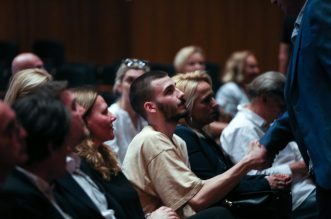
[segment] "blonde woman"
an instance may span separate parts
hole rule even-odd
[[[198,70],[204,70],[206,69],[205,62],[205,54],[201,47],[195,46],[187,46],[179,50],[175,56],[173,64],[177,73],[183,73],[190,72]]]
[[[229,182],[232,186],[231,188],[224,186],[224,196],[229,197],[246,192],[250,192],[263,191],[273,189],[284,189],[284,184],[291,177],[280,175],[272,175],[268,176],[262,175],[250,176],[246,176],[246,173],[239,176],[239,172],[232,173],[232,170],[236,168],[239,163],[244,162],[245,157],[235,165],[228,156],[212,138],[206,133],[205,128],[217,119],[218,115],[218,107],[212,91],[211,80],[207,74],[198,71],[174,76],[173,79],[176,83],[176,87],[184,93],[185,104],[189,112],[189,116],[182,121],[182,125],[177,126],[175,133],[185,141],[188,153],[191,169],[200,179],[207,180],[219,175],[227,175]],[[240,215],[244,218],[264,218],[262,215],[270,217],[268,209],[261,208],[261,213],[257,212],[253,215]],[[279,180],[282,184],[276,184]]]
[[[13,75],[10,81],[10,83],[7,91],[5,95],[4,101],[8,103],[10,105],[12,105],[15,100],[26,95],[26,94],[30,93],[41,86],[43,84],[53,79],[51,75],[44,70],[42,69],[35,68],[33,69],[28,69],[20,71]]]
[[[250,102],[249,101],[245,89],[245,85],[253,80],[257,76],[261,73],[258,65],[258,61],[253,53],[249,51],[239,51],[233,53],[227,61],[226,64],[224,74],[222,81],[223,85],[218,89],[216,96],[216,100],[219,105],[223,108],[225,112],[231,114],[232,118],[236,114],[238,105]]]

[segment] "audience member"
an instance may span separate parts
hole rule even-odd
[[[204,131],[205,126],[217,119],[218,112],[217,114],[218,107],[213,95],[210,76],[202,72],[193,72],[191,73],[177,75],[173,77],[177,88],[183,92],[186,102],[186,106],[189,112],[189,116],[182,121],[182,125],[177,126],[175,133],[186,142],[189,158],[192,171],[200,178],[205,180],[216,176],[225,172],[231,168],[234,164],[220,148],[218,144]],[[240,181],[238,185],[231,190],[226,196],[231,197],[244,192],[264,191],[272,189],[283,189],[284,187],[285,181],[290,178],[277,175],[268,176],[262,175],[257,175],[255,176],[246,176]],[[266,209],[261,209],[261,211],[254,213],[253,218],[262,217],[262,215],[271,217],[265,214],[273,213]],[[245,215],[246,219],[250,215]]]
[[[65,145],[65,140],[69,132],[70,124],[70,114],[64,107],[62,103],[54,99],[41,95],[31,94],[21,98],[14,103],[13,107],[19,120],[27,132],[26,144],[28,159],[26,163],[17,167],[8,177],[3,187],[5,191],[12,194],[15,201],[12,203],[14,211],[6,207],[1,211],[5,211],[4,215],[11,215],[7,218],[70,218],[59,206],[53,197],[51,185],[52,181],[62,176],[65,172],[66,163],[65,160],[68,153],[68,149]]]
[[[57,189],[58,199],[64,201],[59,204],[61,204],[73,211],[78,212],[85,206],[93,209],[94,218],[98,218],[102,217],[109,218],[116,216],[117,219],[122,218],[145,218],[144,214],[141,207],[137,193],[122,173],[113,152],[102,142],[114,138],[114,134],[112,124],[117,118],[107,110],[107,105],[101,96],[96,93],[93,89],[87,88],[77,88],[72,90],[75,98],[79,104],[84,107],[84,118],[90,133],[89,137],[75,148],[76,153],[71,156],[74,165],[68,166],[69,175],[68,173],[64,179],[57,180]],[[162,208],[152,213],[151,218],[176,218],[174,212],[167,208]],[[79,203],[76,196],[83,197]],[[88,218],[87,214],[79,217],[82,218]]]
[[[240,161],[248,150],[246,144],[255,139],[260,139],[273,121],[285,111],[285,104],[283,96],[283,92],[285,84],[285,78],[283,74],[276,72],[267,72],[254,79],[247,87],[247,91],[250,98],[250,103],[238,107],[239,111],[223,132],[221,136],[221,144],[223,148],[229,155],[232,161],[236,163]],[[249,174],[255,174],[260,173],[270,175],[270,174],[281,173],[292,175],[293,180],[292,185],[292,204],[293,213],[292,218],[317,218],[317,211],[315,186],[311,179],[307,178],[307,168],[301,156],[296,143],[292,142],[276,156],[271,168],[261,171],[253,171]]]
[[[174,133],[178,120],[184,117],[188,114],[182,92],[176,88],[173,80],[164,72],[153,71],[145,74],[136,79],[131,85],[130,90],[130,102],[136,112],[147,120],[149,124],[133,139],[129,146],[123,165],[125,174],[137,190],[145,213],[150,212],[163,205],[173,208],[181,217],[186,217],[211,206],[224,197],[240,180],[249,170],[255,167],[260,161],[255,159],[256,144],[251,144],[252,149],[243,160],[243,161],[224,173],[205,181],[199,178],[190,170],[185,142]],[[223,218],[228,218],[224,214]],[[223,216],[220,212],[219,217]]]
[[[253,80],[260,72],[257,59],[253,53],[249,51],[240,51],[232,53],[226,64],[222,81],[223,85],[219,89],[216,94],[216,100],[219,105],[223,108],[225,112],[233,116],[237,113],[237,105],[249,102],[245,89],[245,85]]]
[[[16,164],[20,164],[24,163],[27,159],[27,155],[25,149],[25,143],[26,133],[24,129],[17,120],[15,112],[5,103],[0,101],[0,122],[1,120],[0,127],[0,187],[10,172]]]
[[[173,65],[177,73],[182,73],[191,72],[197,70],[204,70],[206,69],[205,62],[205,56],[204,52],[201,47],[193,46],[187,46],[179,50],[175,56]]]
[[[35,54],[31,53],[23,53],[19,54],[13,59],[12,64],[12,73],[13,75],[22,70],[33,68],[45,69],[44,68],[44,64],[42,60]]]
[[[120,97],[118,101],[110,106],[108,109],[111,113],[115,115],[117,119],[113,122],[115,137],[113,140],[105,142],[107,145],[111,146],[112,150],[117,153],[120,162],[122,163],[126,154],[127,148],[133,137],[141,131],[143,127],[147,125],[146,121],[141,117],[135,113],[131,106],[129,99],[129,89],[132,82],[139,76],[150,70],[147,62],[142,60],[128,58],[122,61],[122,63],[117,71],[115,81],[114,89],[114,93],[120,94]]]
[[[63,81],[50,81],[39,85],[39,91],[53,98],[60,100],[69,111],[71,115],[71,124],[69,134],[66,140],[66,145],[70,148],[74,148],[78,144],[82,142],[89,133],[89,132],[82,117],[85,111],[85,109],[78,103],[71,90],[67,89],[67,82]]]
[[[34,91],[43,84],[51,80],[52,80],[52,76],[45,71],[41,69],[37,69],[36,68],[32,69],[29,69],[18,72],[12,76],[8,89],[6,92],[5,96],[4,101],[11,105],[12,105],[15,100],[25,95]]]
[[[174,61],[174,66],[176,70],[177,73],[184,73],[196,71],[204,71],[206,70],[206,66],[205,64],[206,60],[204,51],[200,47],[194,46],[188,46],[179,50],[176,55]],[[208,132],[216,139],[218,139],[222,131],[226,126],[229,120],[228,118],[229,116],[224,113],[222,109],[220,109],[219,113],[219,117],[217,120],[210,124],[208,128]]]

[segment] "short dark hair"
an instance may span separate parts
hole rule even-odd
[[[129,96],[131,105],[135,112],[139,115],[146,119],[146,114],[143,106],[145,102],[153,99],[154,95],[151,85],[151,82],[157,79],[162,78],[168,76],[168,73],[167,73],[163,71],[152,71],[144,74],[134,80],[130,87]]]
[[[40,95],[42,95],[57,99],[61,99],[61,96],[62,92],[66,90],[68,86],[68,85],[67,81],[49,81],[47,82],[41,86],[40,87],[37,91]]]
[[[35,163],[48,157],[50,153],[48,145],[52,144],[53,149],[57,149],[63,147],[70,128],[70,114],[63,104],[63,103],[56,99],[48,97],[39,93],[33,93],[25,96],[16,101],[12,106],[15,111],[18,119],[27,132],[28,135],[26,141],[27,147],[27,151],[29,158],[27,164]]]

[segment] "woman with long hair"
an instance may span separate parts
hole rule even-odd
[[[75,151],[81,160],[80,169],[86,174],[98,185],[104,190],[103,192],[112,197],[119,205],[126,216],[125,218],[146,218],[142,210],[137,192],[123,174],[113,151],[106,145],[103,142],[114,138],[113,122],[117,119],[114,115],[108,111],[106,102],[104,100],[95,90],[88,88],[77,88],[72,90],[77,102],[85,109],[84,119],[90,134],[82,143],[76,146]],[[175,212],[166,207],[162,207],[147,215],[150,219],[157,218],[169,218],[174,219],[178,218]]]

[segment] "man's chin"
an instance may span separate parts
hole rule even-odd
[[[189,113],[186,109],[185,111],[181,113],[177,113],[179,114],[172,116],[174,117],[169,118],[173,121],[176,121],[177,122],[181,119],[186,117],[190,114]]]

